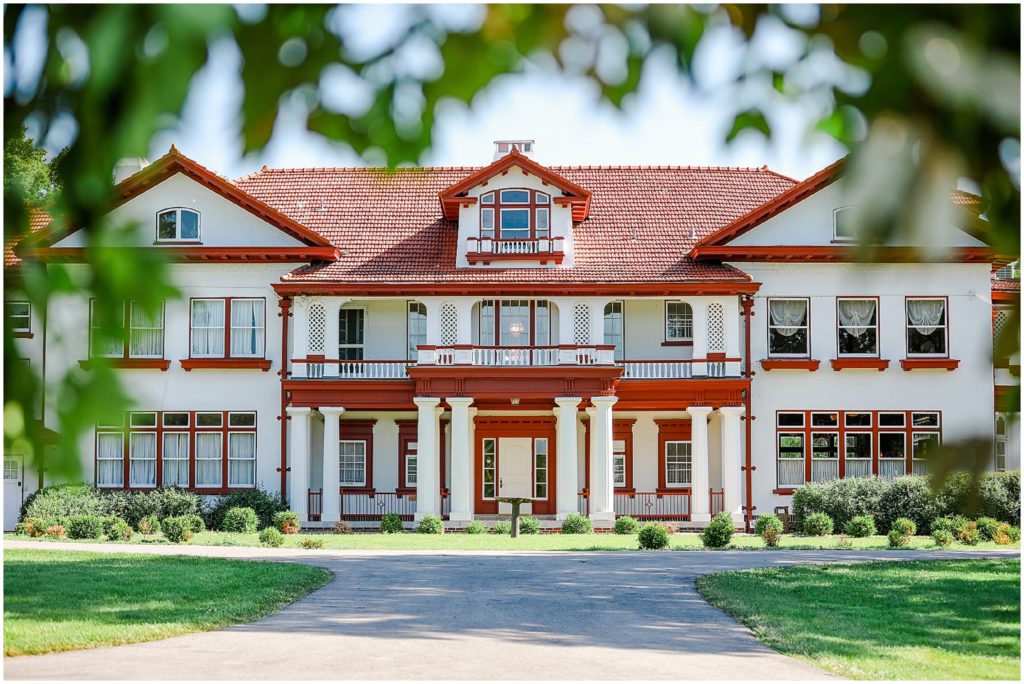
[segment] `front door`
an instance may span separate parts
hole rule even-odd
[[[4,532],[13,530],[18,520],[23,499],[23,469],[21,456],[5,454],[4,459]]]
[[[533,498],[532,487],[533,483],[532,470],[533,455],[532,450],[532,439],[528,437],[504,438],[498,439],[498,467],[499,473],[498,494],[499,498]],[[499,502],[499,513],[504,514],[511,513],[511,505]],[[524,504],[521,508],[522,512],[527,513],[531,512],[531,504]]]

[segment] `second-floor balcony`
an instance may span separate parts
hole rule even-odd
[[[495,261],[511,261],[524,260],[558,264],[562,262],[565,254],[564,240],[561,236],[517,239],[503,239],[491,237],[469,237],[467,247],[467,261],[472,264],[480,263],[485,264]]]

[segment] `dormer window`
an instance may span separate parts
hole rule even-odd
[[[200,216],[198,212],[185,208],[174,208],[161,211],[157,215],[157,242],[198,242],[200,234]]]
[[[837,208],[834,212],[834,239],[837,241],[851,241],[856,240],[858,236],[856,227],[853,221],[853,208],[848,206]]]
[[[483,194],[480,199],[480,239],[516,240],[545,239],[550,237],[550,196],[542,192],[526,189],[507,189]]]

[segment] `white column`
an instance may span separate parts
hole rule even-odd
[[[578,407],[582,400],[578,397],[559,397],[554,400],[557,406],[553,410],[556,417],[556,495],[557,519],[562,520],[569,514],[578,512],[578,494],[579,490],[578,479],[578,446],[577,429]]]
[[[722,418],[722,484],[724,491],[724,510],[731,514],[736,525],[741,525],[743,521],[742,501],[741,470],[742,457],[741,418],[745,410],[744,406],[732,406],[719,408]]]
[[[291,422],[290,449],[290,460],[289,500],[291,509],[297,514],[301,523],[308,522],[309,457],[309,422],[312,409],[308,407],[301,407],[289,406],[286,410]]]
[[[340,456],[339,452],[340,428],[340,417],[345,409],[341,407],[320,407],[319,411],[324,416],[322,481],[323,481],[321,518],[323,522],[333,523],[340,520]]]
[[[604,310],[606,305],[613,300],[607,299],[590,300],[591,334],[591,344],[597,345],[604,344]]]
[[[613,523],[615,518],[614,505],[614,484],[612,454],[612,440],[613,432],[612,407],[617,401],[617,397],[609,396],[591,397],[593,410],[587,412],[591,414],[590,435],[590,457],[591,461],[590,490],[590,518],[596,522]]]
[[[308,353],[308,298],[300,296],[293,298],[292,311],[292,319],[290,327],[290,332],[292,340],[293,358],[305,358]]]
[[[463,298],[455,301],[457,307],[458,317],[457,344],[462,345],[467,345],[472,344],[472,309],[476,301],[475,299],[467,299]]]
[[[347,298],[326,298],[322,300],[325,306],[326,319],[325,324],[325,356],[330,359],[337,359],[339,354],[340,312],[341,308],[351,300]]]
[[[710,496],[709,473],[708,434],[707,422],[708,416],[713,409],[709,407],[687,407],[686,411],[691,416],[691,467],[692,479],[690,509],[691,513],[691,522],[701,522],[706,523],[710,521]]]
[[[417,486],[415,519],[420,520],[424,515],[431,514],[438,515],[440,511],[439,500],[439,458],[437,450],[437,415],[435,410],[440,402],[438,397],[415,397],[414,401],[418,407],[417,456]]]
[[[473,519],[472,489],[473,485],[471,461],[470,422],[471,418],[470,407],[474,399],[470,397],[449,398],[445,399],[451,408],[451,485],[450,490],[451,502],[450,521],[468,521]]]

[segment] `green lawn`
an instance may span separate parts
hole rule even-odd
[[[725,573],[698,578],[697,588],[705,598],[751,628],[767,645],[844,677],[862,679],[1019,680],[1020,674],[1020,559],[999,560],[925,561],[775,568]]]
[[[348,535],[320,534],[286,535],[285,548],[298,548],[302,540],[311,537],[322,540],[327,550],[518,550],[541,551],[618,550],[637,550],[637,535],[592,534],[588,535],[566,535],[558,534],[528,535],[515,539],[505,535],[473,535],[450,533],[442,535],[361,533]],[[191,545],[214,546],[260,546],[256,534],[249,535],[215,532],[204,532],[194,536]],[[780,540],[780,549],[836,549],[839,542],[839,536],[813,537],[783,535]],[[697,534],[674,534],[671,539],[671,549],[676,550],[699,550],[704,549]],[[866,538],[849,538],[852,549],[888,549],[888,542],[884,535]],[[758,536],[736,534],[730,548],[743,549],[765,549],[762,540]],[[982,550],[1019,548],[1019,544],[1011,546],[998,546],[991,542],[985,542],[973,547],[955,544],[948,548],[954,550],[975,549]],[[931,537],[917,536],[912,538],[909,548],[937,550]],[[134,544],[159,544],[168,543],[161,535],[145,536],[136,534],[130,542]],[[4,539],[28,540],[28,537],[8,535]],[[56,542],[46,538],[39,538],[40,542]]]
[[[256,620],[273,612],[328,582],[331,573],[323,569],[291,563],[256,562],[194,557],[168,557],[37,550],[4,549],[4,649],[7,656],[101,647],[153,640]]]

